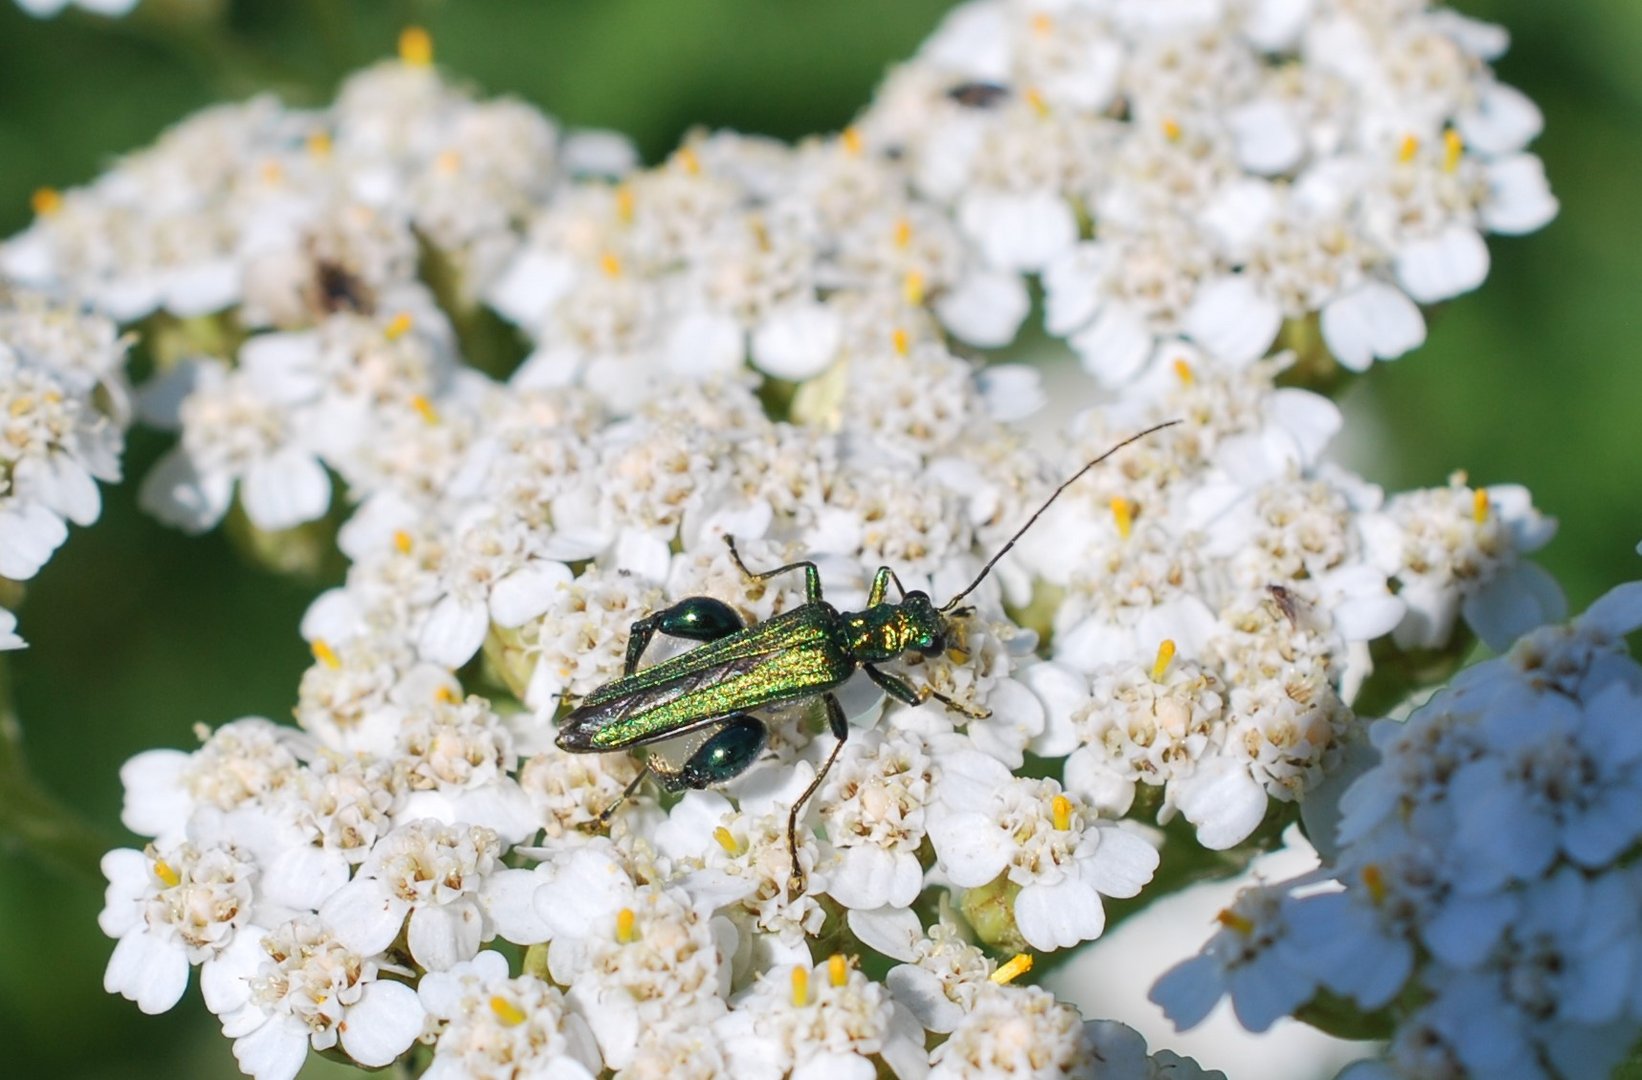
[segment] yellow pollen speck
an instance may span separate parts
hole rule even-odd
[[[461,700],[457,690],[448,685],[442,684],[436,688],[433,696],[436,701],[452,705],[459,704]]]
[[[1172,142],[1177,140],[1181,137],[1183,130],[1180,124],[1176,119],[1169,117],[1162,121],[1162,131],[1166,139]]]
[[[795,965],[791,973],[792,1001],[795,1006],[802,1007],[808,1003],[808,986],[809,972],[807,968],[801,965]]]
[[[1224,909],[1216,915],[1216,921],[1225,927],[1246,936],[1253,933],[1255,926],[1251,919],[1230,909]]]
[[[618,912],[616,926],[616,941],[624,944],[633,942],[636,938],[636,916],[633,910],[629,908],[623,908]]]
[[[461,170],[462,158],[459,152],[452,150],[447,150],[440,153],[435,160],[435,165],[438,170],[446,174],[453,174]]]
[[[731,832],[723,826],[714,828],[713,837],[723,850],[732,856],[739,856],[742,852],[739,844]]]
[[[1462,137],[1455,129],[1447,129],[1444,134],[1444,156],[1443,167],[1445,171],[1452,172],[1456,170],[1464,153],[1464,142]]]
[[[1173,361],[1173,369],[1177,377],[1183,385],[1192,385],[1195,381],[1195,373],[1191,365],[1183,356]]]
[[[395,341],[407,334],[413,328],[413,317],[407,312],[399,312],[392,318],[384,328],[384,335],[390,341]]]
[[[409,554],[413,546],[413,538],[407,531],[400,529],[393,532],[392,542],[395,549],[401,554]]]
[[[920,271],[913,270],[908,272],[903,279],[903,297],[910,306],[919,306],[923,304],[925,297],[925,277]]]
[[[434,52],[431,35],[423,28],[418,26],[409,26],[401,31],[398,41],[398,53],[400,60],[409,65],[425,67],[432,64]]]
[[[1151,676],[1154,682],[1160,681],[1167,670],[1176,652],[1176,644],[1172,639],[1164,638],[1158,647]]]
[[[966,665],[970,662],[971,655],[967,650],[954,646],[947,649],[945,655],[948,660],[954,664],[961,666]]]
[[[844,955],[835,953],[829,959],[828,963],[829,977],[831,984],[835,987],[841,987],[846,985],[848,977],[848,964]]]
[[[435,425],[439,420],[439,414],[429,399],[423,395],[418,394],[413,396],[410,401],[411,406],[426,423]]]
[[[311,644],[311,652],[316,661],[333,670],[337,670],[342,666],[339,657],[333,648],[323,638],[316,638]]]
[[[896,328],[892,333],[892,345],[897,355],[904,357],[908,355],[910,350],[910,336],[904,328]]]
[[[996,969],[990,976],[990,980],[999,985],[1007,985],[1020,976],[1030,971],[1034,963],[1033,957],[1026,953],[1019,953]]]
[[[617,187],[614,194],[615,202],[615,209],[618,219],[625,223],[631,223],[634,217],[635,205],[635,197],[630,185],[623,184]]]
[[[1046,13],[1040,12],[1031,17],[1031,28],[1034,33],[1040,36],[1046,36],[1054,30],[1054,19]]]
[[[1054,830],[1065,832],[1071,828],[1072,803],[1064,794],[1058,794],[1053,798],[1051,806]]]
[[[1374,904],[1379,905],[1383,902],[1387,894],[1387,890],[1383,875],[1379,867],[1374,864],[1369,864],[1362,869],[1361,874],[1362,879]]]
[[[156,859],[153,866],[154,874],[166,887],[175,887],[180,884],[181,878],[179,872],[164,860]]]
[[[56,213],[61,209],[63,202],[63,197],[57,189],[50,187],[39,187],[31,195],[30,204],[34,213],[39,216],[50,216]]]
[[[1050,112],[1048,103],[1040,91],[1035,88],[1028,88],[1025,92],[1024,97],[1029,106],[1041,117],[1046,117]]]
[[[278,161],[269,160],[262,163],[259,170],[263,182],[270,186],[276,186],[283,182],[285,175],[284,169]]]
[[[1131,535],[1135,505],[1122,496],[1115,496],[1110,498],[1110,507],[1117,530],[1123,539],[1127,539]]]
[[[503,1025],[509,1027],[517,1026],[525,1021],[527,1017],[523,1010],[507,999],[498,995],[491,998],[489,1003],[492,1011]]]
[[[897,248],[904,249],[909,246],[912,238],[912,227],[910,221],[904,217],[897,220],[894,227],[893,241]]]
[[[333,146],[332,139],[329,133],[321,131],[317,131],[310,134],[306,141],[307,150],[314,157],[326,157],[331,153]]]
[[[863,140],[858,130],[853,127],[846,127],[841,134],[841,141],[845,151],[855,156],[861,154],[864,148]]]
[[[601,271],[607,276],[613,278],[619,277],[622,272],[622,266],[620,258],[613,252],[605,251],[600,257],[599,263]]]
[[[1397,156],[1399,163],[1409,163],[1417,154],[1420,147],[1420,140],[1414,134],[1406,134],[1399,145]]]
[[[10,403],[9,412],[12,417],[19,418],[29,413],[34,407],[34,400],[32,396],[24,394],[18,397]]]
[[[699,157],[691,147],[681,147],[674,156],[679,165],[690,175],[700,175],[701,165]]]
[[[1489,513],[1490,501],[1486,490],[1480,488],[1473,491],[1473,518],[1476,524],[1480,525],[1486,523]]]

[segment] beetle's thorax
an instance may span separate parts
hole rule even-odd
[[[841,615],[848,649],[858,662],[872,663],[890,660],[932,641],[941,641],[944,629],[944,619],[921,594],[912,594],[900,604],[883,603],[860,612],[846,612]]]

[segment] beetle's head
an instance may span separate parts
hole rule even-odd
[[[935,656],[944,652],[946,647],[946,620],[925,592],[914,590],[906,594],[899,607],[904,619],[908,635],[907,646],[927,656]]]

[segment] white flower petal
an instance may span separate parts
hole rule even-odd
[[[366,986],[359,1001],[347,1009],[341,1032],[341,1047],[359,1064],[373,1068],[389,1065],[421,1035],[425,1020],[425,1013],[414,989],[402,983],[378,980]]]
[[[1321,330],[1330,351],[1343,366],[1355,371],[1365,371],[1375,358],[1393,359],[1423,344],[1427,334],[1424,319],[1417,306],[1399,290],[1383,282],[1367,281],[1356,289],[1328,302],[1321,312]]]
[[[310,1041],[306,1027],[296,1017],[287,1015],[269,1018],[258,1027],[235,1039],[233,1053],[242,1071],[258,1080],[294,1080],[306,1060]]]
[[[833,363],[842,339],[842,326],[836,314],[820,304],[800,301],[774,310],[755,331],[752,344],[754,365],[772,377],[800,382],[819,374]]]
[[[444,905],[419,905],[410,914],[407,931],[407,942],[412,955],[420,965],[431,971],[447,970],[456,964],[473,958],[478,952],[485,925],[478,909],[472,902],[463,901]]]
[[[1486,279],[1490,262],[1488,250],[1481,236],[1473,229],[1458,223],[1448,226],[1434,236],[1404,244],[1397,253],[1395,260],[1395,276],[1411,298],[1422,304],[1436,303],[1475,289]]]
[[[25,503],[0,512],[0,577],[21,581],[32,578],[66,539],[67,527],[56,514],[36,503]]]
[[[1204,762],[1192,776],[1171,785],[1176,804],[1184,816],[1197,827],[1197,840],[1209,850],[1223,850],[1234,846],[1249,836],[1264,818],[1267,806],[1267,794],[1263,787],[1255,781],[1244,764],[1235,760],[1222,758]]]
[[[952,882],[962,887],[977,887],[993,880],[1008,866],[1010,855],[1009,840],[986,815],[978,813],[957,813],[938,818],[930,823],[928,833],[942,868]]]
[[[1139,373],[1153,350],[1154,336],[1142,318],[1124,305],[1112,304],[1104,308],[1092,324],[1071,336],[1069,343],[1079,355],[1085,370],[1105,384],[1114,385],[1127,381]]]
[[[546,611],[561,587],[568,584],[574,578],[569,567],[562,563],[548,560],[532,560],[495,583],[490,596],[490,614],[496,625],[506,628],[517,627]]]
[[[980,348],[1000,348],[1012,342],[1030,309],[1030,300],[1025,284],[1017,274],[1000,271],[984,270],[969,275],[939,297],[934,304],[935,313],[945,327],[960,340]]]
[[[329,926],[337,940],[352,951],[368,957],[380,952],[391,944],[401,929],[410,906],[409,902],[393,895],[380,879],[360,876],[331,895],[319,910],[320,917]]]
[[[1050,191],[1015,193],[976,191],[963,196],[957,208],[960,225],[977,243],[990,266],[1004,270],[1037,271],[1077,241],[1077,223],[1070,207],[1057,193]]]
[[[1068,947],[1099,937],[1105,926],[1104,910],[1099,895],[1088,883],[1071,877],[1052,885],[1033,883],[1021,889],[1014,906],[1015,922],[1024,939],[1037,951],[1048,951]]]
[[[669,370],[691,379],[704,380],[734,371],[742,367],[746,352],[745,337],[740,322],[728,316],[704,311],[693,311],[683,316],[672,328],[665,347],[665,362]]]
[[[137,1004],[141,1011],[150,1015],[166,1012],[178,1002],[186,989],[190,967],[185,947],[179,942],[162,940],[149,932],[145,925],[130,931],[118,941],[105,971],[103,988],[110,993],[118,993]]]
[[[1282,323],[1281,309],[1275,301],[1259,292],[1251,280],[1242,276],[1228,276],[1203,284],[1185,314],[1183,322],[1185,333],[1213,356],[1236,367],[1245,366],[1264,355],[1275,340]]]
[[[916,914],[907,908],[883,907],[875,910],[852,909],[847,912],[847,922],[850,930],[862,943],[888,957],[910,963],[916,957],[916,944],[924,934]]]
[[[464,602],[454,595],[446,595],[429,611],[418,636],[418,649],[424,658],[453,669],[460,668],[477,652],[488,631],[490,619],[487,605],[476,602]]]
[[[241,500],[251,524],[265,531],[281,531],[322,517],[330,505],[331,485],[327,472],[311,454],[297,446],[284,447],[268,458],[251,463],[242,481]]]

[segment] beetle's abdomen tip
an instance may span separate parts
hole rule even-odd
[[[574,753],[583,753],[596,750],[595,735],[598,729],[596,724],[579,722],[573,713],[562,721],[555,737],[555,746],[564,751]]]

